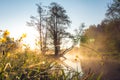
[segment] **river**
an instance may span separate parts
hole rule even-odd
[[[66,67],[66,66],[71,69],[72,69],[77,72],[81,72],[79,73],[83,74],[81,66],[81,62],[80,59],[81,57],[77,55],[73,54],[70,54],[68,53],[66,54],[62,57],[60,58],[62,62],[63,60],[63,66]]]

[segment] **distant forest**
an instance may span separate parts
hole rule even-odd
[[[96,25],[90,25],[88,29],[85,30],[81,38],[81,45],[85,45],[83,46],[87,45],[87,47],[88,47],[95,50],[97,52],[102,53],[100,54],[111,55],[117,55],[119,54],[120,56],[120,1],[118,0],[113,0],[113,3],[108,5],[108,8],[105,15],[106,15],[106,17],[100,24]]]

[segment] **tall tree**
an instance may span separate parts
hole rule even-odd
[[[41,3],[40,4],[36,4],[38,13],[38,16],[37,17],[33,16],[29,17],[31,18],[31,22],[27,22],[28,25],[31,26],[35,26],[35,27],[37,30],[39,34],[39,43],[41,52],[43,53],[46,47],[46,40],[47,42],[46,38],[47,34],[46,29],[46,25],[45,27],[46,23],[46,22],[45,18],[46,19],[45,15],[46,17],[45,12],[45,11],[42,6]]]
[[[66,30],[68,26],[70,23],[69,17],[67,16],[66,11],[63,7],[56,3],[51,3],[49,7],[49,15],[47,19],[48,27],[48,29],[50,33],[50,37],[53,43],[54,47],[55,55],[57,56],[58,55],[60,51],[60,47],[62,39],[68,36],[70,34],[66,32]]]
[[[120,0],[113,0],[113,3],[109,5],[108,4],[108,9],[106,15],[107,17],[113,20],[118,19],[120,20]]]

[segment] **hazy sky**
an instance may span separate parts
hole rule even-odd
[[[107,9],[107,4],[112,2],[112,0],[0,0],[0,29],[4,30],[7,29],[11,32],[11,36],[18,37],[23,33],[27,33],[28,37],[26,38],[26,42],[32,44],[35,37],[36,39],[37,35],[37,32],[35,32],[35,29],[27,26],[26,23],[28,21],[30,21],[30,15],[37,16],[37,8],[35,4],[41,2],[42,2],[43,5],[48,5],[52,2],[56,2],[62,6],[63,6],[65,10],[66,10],[69,17],[72,22],[71,27],[76,28],[83,22],[87,25],[86,26],[93,24],[97,24],[101,22],[105,17],[105,13]]]

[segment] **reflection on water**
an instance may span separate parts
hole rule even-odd
[[[73,69],[74,71],[81,72],[82,73],[82,68],[81,69],[80,56],[76,56],[76,55],[70,54],[68,53],[64,55],[65,58],[60,58],[63,61],[63,64],[65,68],[66,66]],[[65,59],[66,58],[66,59]]]

